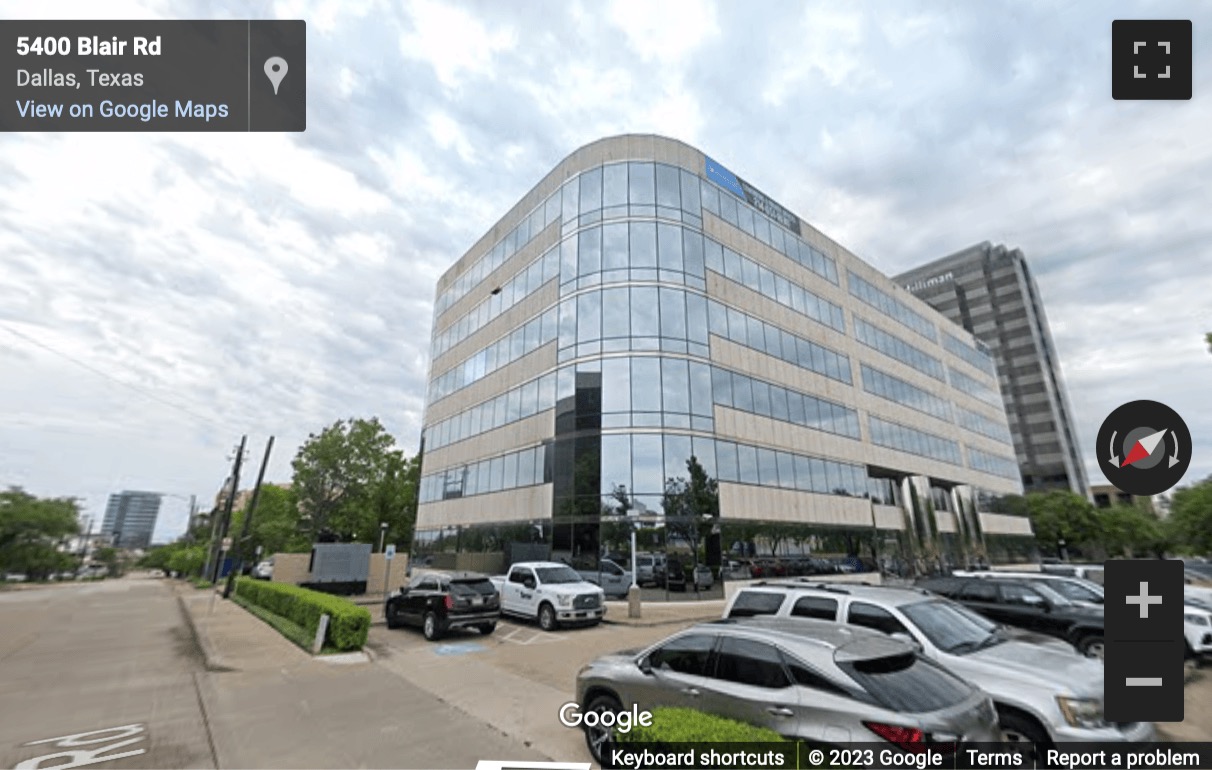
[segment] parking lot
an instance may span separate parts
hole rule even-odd
[[[389,630],[383,625],[373,626],[369,643],[379,662],[473,716],[494,725],[504,733],[526,739],[547,752],[560,751],[558,757],[581,757],[586,755],[580,732],[560,725],[556,716],[560,706],[573,698],[575,678],[581,666],[600,656],[622,650],[643,648],[698,621],[691,620],[650,626],[605,623],[595,627],[561,629],[551,634],[523,621],[502,620],[494,633],[486,637],[475,631],[454,632],[435,644],[426,641],[418,630],[409,628]],[[1212,717],[1201,706],[1212,700],[1212,677],[1206,667],[1195,674],[1187,687],[1187,722],[1159,726],[1159,740],[1212,741]]]

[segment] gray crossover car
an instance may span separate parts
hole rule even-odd
[[[929,745],[945,753],[957,741],[1000,741],[994,707],[988,695],[919,656],[909,644],[871,630],[818,621],[753,618],[702,623],[673,635],[643,651],[629,651],[603,657],[582,668],[577,677],[577,700],[584,714],[685,707],[768,728],[788,737],[822,744],[887,743],[890,749],[914,750]],[[613,737],[607,728],[585,727],[586,742],[594,759],[600,762]]]
[[[998,625],[964,606],[918,589],[787,581],[747,586],[736,593],[725,609],[725,617],[765,616],[830,620],[878,630],[913,644],[922,655],[989,693],[997,706],[1000,724],[1009,741],[1028,741],[1042,746],[1068,742],[1138,742],[1154,740],[1153,726],[1148,722],[1108,723],[1102,713],[1104,672],[1101,663],[1075,653],[1070,645],[1052,637]]]

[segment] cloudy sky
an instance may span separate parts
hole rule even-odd
[[[1212,473],[1211,356],[1201,338],[1212,329],[1212,10],[1187,2],[769,2],[500,0],[462,3],[460,2],[118,3],[5,2],[0,18],[302,18],[308,22],[308,130],[302,134],[7,134],[0,137],[0,479],[38,494],[79,496],[96,516],[113,490],[150,489],[211,500],[226,476],[233,447],[247,433],[254,465],[269,435],[278,437],[267,479],[288,480],[291,456],[307,434],[341,417],[378,415],[410,454],[419,440],[435,279],[568,152],[606,134],[654,131],[699,147],[889,275],[986,239],[1022,248],[1037,275],[1070,392],[1091,479],[1102,482],[1092,447],[1097,427],[1115,405],[1141,397],[1165,401],[1186,418],[1196,442],[1188,482]],[[1110,97],[1110,29],[1116,18],[1191,18],[1195,12],[1195,98],[1188,102],[1114,102]],[[183,530],[187,501],[169,497],[156,536],[163,541]]]

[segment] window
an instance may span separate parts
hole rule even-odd
[[[972,687],[940,667],[912,653],[838,664],[881,705],[894,712],[919,713],[938,710],[959,704],[973,694]]]
[[[813,618],[831,621],[837,621],[838,600],[822,597],[804,597],[796,601],[791,611],[791,616]]]
[[[715,678],[761,688],[772,689],[782,689],[792,685],[783,664],[781,655],[777,647],[754,640],[726,637],[722,641],[716,663]]]
[[[527,579],[533,579],[534,577],[533,572],[528,569],[519,569],[511,572],[509,576],[509,582],[519,584],[525,583]]]
[[[797,685],[824,692],[845,697],[854,697],[843,688],[832,682],[806,665],[799,661],[788,657],[786,661],[789,672]]]
[[[416,587],[416,590],[420,591],[431,590],[438,590],[438,582],[436,578],[432,576],[424,576],[420,581]]]
[[[766,615],[776,615],[784,600],[784,594],[763,591],[743,590],[737,594],[728,616],[730,618]]]
[[[651,205],[655,203],[655,194],[654,163],[630,163],[628,168],[629,176],[629,197],[631,205]]]
[[[960,598],[970,601],[983,602],[988,602],[992,603],[997,601],[997,586],[983,579],[982,579],[973,581],[968,585],[962,588],[959,594]]]
[[[1009,605],[1041,607],[1047,603],[1043,595],[1026,586],[1010,583],[1000,585],[1001,601]]]
[[[691,634],[675,638],[648,655],[648,661],[652,668],[697,676],[706,676],[708,662],[715,643],[715,637],[699,634]]]
[[[877,606],[861,602],[852,602],[848,611],[848,623],[855,625],[870,628],[889,634],[898,633],[907,633],[906,627],[889,612]]]

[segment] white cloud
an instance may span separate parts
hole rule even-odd
[[[290,457],[306,434],[340,417],[378,414],[409,452],[418,444],[434,281],[562,156],[604,134],[651,131],[693,142],[875,266],[892,274],[984,239],[1023,248],[1041,286],[1085,447],[1108,411],[1128,398],[1154,397],[1178,409],[1198,436],[1212,433],[1205,406],[1208,356],[1201,334],[1212,329],[1209,243],[1212,102],[1197,99],[1179,104],[1114,102],[1106,94],[1105,42],[1088,30],[1109,28],[1110,11],[1081,4],[1058,14],[1047,4],[771,3],[761,11],[731,3],[443,3],[421,0],[408,3],[277,3],[272,13],[309,23],[309,130],[301,134],[7,134],[0,137],[0,282],[0,484],[23,483],[39,494],[82,495],[95,513],[110,492],[138,487],[211,496],[226,474],[229,446],[246,432],[255,455],[269,434],[279,437],[269,479],[286,480]],[[5,17],[94,18],[94,4],[6,3]],[[177,12],[165,4],[107,5],[114,17],[148,18]],[[1212,462],[1197,455],[1190,477],[1212,473]]]
[[[703,0],[670,0],[654,3],[643,0],[612,0],[608,6],[607,15],[611,23],[623,31],[631,47],[641,58],[668,64],[682,59],[719,32],[714,4]]]
[[[517,34],[511,29],[491,30],[474,14],[464,8],[440,4],[431,0],[417,0],[406,4],[412,27],[400,38],[400,51],[406,58],[419,58],[432,66],[442,84],[449,88],[457,87],[465,76],[494,77],[496,73],[494,67],[497,54],[514,49],[517,43]]]

